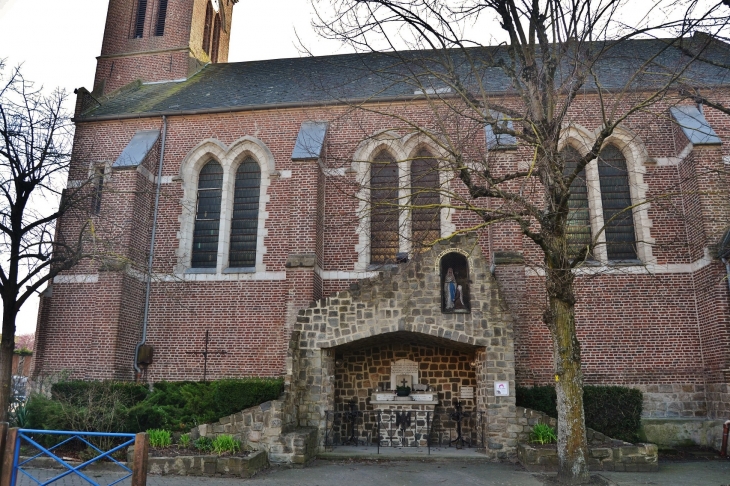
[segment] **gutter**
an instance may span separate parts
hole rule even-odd
[[[142,338],[137,344],[135,349],[133,365],[136,373],[136,377],[140,376],[141,370],[138,364],[139,349],[146,343],[149,312],[150,297],[151,291],[151,278],[153,266],[154,251],[156,232],[156,226],[158,218],[162,176],[162,169],[164,161],[165,146],[166,140],[167,118],[163,114],[162,119],[163,126],[162,129],[162,137],[160,155],[158,166],[156,185],[155,200],[150,247],[147,269],[144,310],[142,326]]]

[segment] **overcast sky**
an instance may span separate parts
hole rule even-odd
[[[74,88],[84,86],[91,90],[97,58],[100,52],[108,0],[0,0],[0,59],[4,58],[10,67],[22,63],[25,76],[47,88],[61,87],[72,93]],[[310,2],[306,0],[241,0],[234,10],[229,62],[301,56],[296,36],[317,55],[345,52],[337,43],[319,40],[310,27],[312,15]],[[20,313],[17,324],[17,335],[35,332],[38,298],[26,303]]]

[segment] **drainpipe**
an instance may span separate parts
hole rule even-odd
[[[728,457],[728,436],[730,433],[730,420],[728,420],[724,423],[723,427],[722,446],[721,445],[720,457]]]
[[[163,124],[160,157],[158,165],[155,199],[149,256],[147,268],[147,276],[143,319],[142,328],[142,337],[140,342],[136,345],[133,364],[136,374],[136,379],[140,376],[141,370],[137,363],[140,347],[146,343],[151,287],[151,278],[153,266],[154,248],[156,233],[156,225],[158,217],[161,188],[162,168],[163,167],[166,137],[167,119],[163,114],[162,119]]]
[[[724,264],[725,264],[726,268],[726,272],[728,279],[728,286],[730,290],[730,261],[724,257],[721,259]]]

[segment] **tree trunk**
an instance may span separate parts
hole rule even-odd
[[[558,420],[558,452],[559,462],[558,479],[561,484],[583,484],[591,480],[586,459],[588,452],[583,404],[583,380],[580,356],[580,346],[576,336],[574,306],[570,301],[550,296],[550,312],[553,322],[548,324],[553,339]],[[562,288],[563,295],[572,295],[572,278],[567,282],[563,281],[562,285],[568,285],[570,289]]]
[[[0,422],[8,422],[8,411],[12,394],[12,363],[15,345],[14,341],[15,337],[15,319],[17,314],[12,307],[10,308],[6,305],[4,305],[2,332],[2,339],[0,343]]]

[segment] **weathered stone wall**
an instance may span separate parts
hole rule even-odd
[[[191,429],[191,436],[194,440],[201,436],[213,438],[221,434],[228,434],[241,441],[244,448],[252,450],[261,450],[267,453],[269,462],[281,464],[304,464],[313,459],[317,449],[317,434],[315,429],[295,429],[296,424],[292,406],[293,402],[286,393],[280,399],[266,402],[226,417],[221,418],[218,422],[210,424],[203,424]]]
[[[466,386],[477,387],[476,373],[470,364],[475,361],[475,351],[470,352],[438,346],[415,345],[405,342],[396,342],[350,351],[336,356],[336,363],[342,362],[335,366],[335,411],[348,411],[348,403],[354,399],[358,405],[358,410],[373,410],[370,400],[373,392],[377,386],[382,390],[389,389],[391,376],[390,369],[393,362],[400,359],[407,359],[417,362],[419,366],[419,383],[433,386],[444,406],[449,406],[458,398],[461,387]],[[463,405],[464,409],[470,410],[475,407],[474,399],[465,399]]]
[[[299,424],[325,430],[325,411],[335,409],[335,360],[338,352],[372,347],[372,343],[399,333],[409,333],[442,343],[443,347],[469,348],[475,355],[475,407],[488,413],[489,433],[487,451],[490,456],[499,457],[514,451],[516,442],[507,429],[514,416],[514,396],[494,397],[493,384],[495,380],[507,380],[514,391],[514,356],[511,317],[474,236],[458,236],[436,245],[410,262],[380,272],[378,277],[352,285],[349,290],[319,301],[299,313],[296,328],[299,332],[298,357],[298,371],[293,369],[292,390],[298,396]],[[439,269],[440,258],[453,251],[468,257],[471,313],[442,313],[442,287]]]

